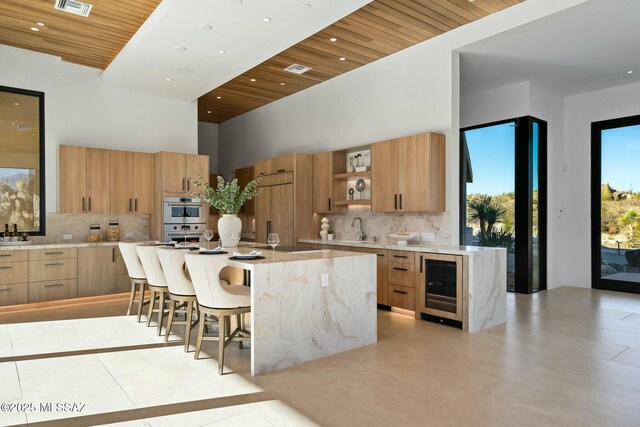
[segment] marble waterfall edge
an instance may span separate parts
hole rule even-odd
[[[252,336],[256,341],[252,343],[252,375],[264,374],[298,364],[374,343],[377,341],[376,255],[365,254],[357,255],[351,257],[331,258],[303,261],[256,265],[252,277]],[[328,287],[322,287],[322,277],[324,273],[328,274]]]
[[[506,249],[501,249],[474,252],[469,258],[469,285],[467,302],[468,306],[468,332],[472,333],[505,323],[506,319],[506,288],[507,284]]]

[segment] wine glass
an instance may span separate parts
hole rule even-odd
[[[230,233],[230,240],[232,244],[232,247],[237,247],[239,242],[241,239],[240,233],[236,231],[234,231]]]
[[[207,241],[209,243],[214,236],[213,230],[209,229],[208,229],[204,231],[203,236]]]
[[[267,242],[272,248],[272,253],[274,257],[275,255],[275,247],[280,243],[280,239],[278,233],[269,233]]]

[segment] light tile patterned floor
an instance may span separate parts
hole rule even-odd
[[[67,418],[51,425],[210,426],[301,426],[305,425],[350,426],[461,426],[529,426],[640,426],[640,296],[634,295],[565,287],[531,296],[508,294],[508,324],[473,335],[442,325],[420,321],[395,313],[379,311],[379,340],[377,344],[260,377],[249,376],[249,352],[230,345],[227,360],[229,375],[217,376],[216,345],[208,342],[202,360],[194,361],[192,352],[185,354],[177,335],[165,346],[153,329],[135,321],[135,317],[113,316],[124,310],[123,300],[25,313],[0,314],[0,398],[0,402],[28,403],[77,401],[87,404],[83,414],[37,412],[24,414],[0,412],[1,426]]]

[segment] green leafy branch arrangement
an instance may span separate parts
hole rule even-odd
[[[192,181],[198,190],[191,194],[195,197],[202,198],[209,204],[214,207],[222,214],[237,214],[245,202],[260,194],[260,190],[258,186],[262,178],[258,177],[247,184],[244,189],[240,189],[236,178],[227,183],[222,176],[217,176],[217,189],[206,183],[200,175],[198,180]]]

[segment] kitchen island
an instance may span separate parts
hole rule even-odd
[[[261,260],[229,260],[227,265],[251,271],[251,375],[264,374],[295,365],[377,342],[376,279],[376,255],[332,250],[272,253],[265,250]]]
[[[427,242],[404,245],[399,245],[394,242],[352,241],[308,239],[298,241],[313,247],[327,247],[348,250],[358,250],[364,248],[389,251],[389,253],[416,253],[415,277],[414,282],[415,305],[412,309],[415,313],[416,318],[422,318],[421,299],[424,295],[424,289],[419,288],[424,284],[425,278],[421,274],[423,258],[429,254],[452,255],[462,258],[463,268],[463,281],[461,289],[462,301],[460,321],[463,330],[471,333],[506,323],[506,249],[491,247],[431,245]]]

